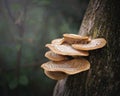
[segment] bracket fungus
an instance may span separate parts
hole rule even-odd
[[[59,39],[55,39],[50,42],[53,44],[59,44],[59,45],[63,43],[64,41],[64,39],[62,38],[57,38]]]
[[[49,51],[45,53],[45,57],[46,57],[50,60],[55,61],[60,61],[69,59],[65,56],[57,54],[52,51]]]
[[[98,38],[96,39],[92,39],[91,42],[90,42],[86,44],[72,44],[72,47],[78,50],[85,50],[85,51],[98,49],[104,47],[106,44],[106,40],[103,38]]]
[[[61,61],[60,62],[50,61],[45,63],[41,66],[44,70],[53,72],[56,71],[63,72],[69,75],[77,74],[77,73],[88,70],[90,67],[90,63],[85,59],[83,58],[79,58],[81,59],[76,59]]]
[[[82,36],[73,34],[63,34],[64,40],[63,38],[63,42],[70,44],[75,44],[82,43],[86,43],[90,42],[91,39],[90,38],[86,36]]]
[[[46,71],[45,69],[44,73],[47,74],[45,75],[52,79],[59,80],[66,78],[68,75],[63,72],[55,71]]]
[[[83,58],[83,56],[87,56],[89,55],[88,51],[91,50],[93,50],[104,47],[106,44],[106,40],[104,38],[100,38],[92,39],[86,36],[82,36],[74,34],[63,34],[63,38],[61,38],[55,39],[51,41],[51,44],[46,44],[46,48],[47,46],[50,50],[45,53],[45,57],[47,57],[50,61],[47,62],[41,65],[41,66],[44,70],[45,74],[50,78],[56,80],[64,79],[65,78],[70,75],[76,74],[90,69],[90,65],[89,61]]]
[[[66,38],[76,39],[83,40],[88,40],[90,38],[87,36],[82,36],[74,34],[63,34],[63,37]]]
[[[88,56],[89,54],[87,51],[77,50],[73,48],[69,45],[67,44],[62,45],[52,44],[47,44],[46,47],[47,47],[55,53],[58,54],[62,55],[75,56]]]

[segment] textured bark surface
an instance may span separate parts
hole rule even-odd
[[[88,71],[77,74],[69,77],[63,80],[58,81],[55,88],[54,93],[53,95],[56,96],[120,96],[120,58],[120,34],[120,8],[120,0],[91,0],[88,6],[88,8],[84,17],[79,33],[81,35],[85,35],[90,36],[93,38],[103,37],[104,38],[107,40],[107,45],[103,48],[98,50],[92,51],[90,51],[90,55],[87,59],[90,61],[91,65],[91,69]]]

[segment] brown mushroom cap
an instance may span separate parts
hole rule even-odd
[[[82,36],[74,34],[63,34],[64,39],[65,38],[69,38],[82,40],[88,40],[90,38],[86,36]]]
[[[64,38],[57,38],[59,39],[55,39],[50,42],[53,44],[62,44],[64,40],[62,39]]]
[[[63,72],[53,71],[55,72],[51,71],[46,71],[45,69],[44,73],[47,74],[45,75],[52,79],[56,80],[60,80],[66,78],[68,75]]]
[[[60,61],[69,59],[65,56],[57,54],[51,51],[49,51],[45,53],[45,57],[46,57],[51,60],[54,61]]]
[[[99,38],[95,39],[92,39],[91,42],[90,42],[87,44],[72,44],[72,47],[78,50],[85,50],[85,51],[89,50],[93,50],[104,47],[106,44],[106,40],[103,38]]]
[[[63,42],[66,43],[71,44],[75,44],[82,43],[82,44],[90,42],[90,38],[86,36],[82,36],[74,34],[63,34],[64,40]]]
[[[54,62],[56,61],[50,61],[41,65],[41,67],[47,71],[58,71],[63,72],[70,75],[78,73],[84,71],[88,70],[90,68],[90,64],[86,59],[82,58],[78,59],[74,59],[66,61]]]
[[[80,51],[76,50],[69,45],[62,45],[50,44],[46,44],[46,48],[47,47],[55,53],[57,54],[64,55],[77,56],[87,56],[90,54],[86,51]]]

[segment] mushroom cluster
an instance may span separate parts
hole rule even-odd
[[[45,53],[45,57],[49,59],[50,61],[47,62],[41,65],[41,66],[44,70],[44,72],[48,77],[52,79],[59,80],[64,78],[70,75],[76,74],[87,70],[90,69],[90,65],[89,61],[83,58],[83,56],[89,56],[88,50],[93,50],[104,47],[106,44],[106,40],[104,38],[100,38],[92,39],[86,36],[82,36],[74,34],[63,34],[63,38],[59,38],[54,40],[52,40],[51,44],[46,44],[46,48],[47,47],[51,50]]]

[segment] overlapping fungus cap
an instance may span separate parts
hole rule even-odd
[[[51,60],[54,61],[60,61],[69,59],[65,56],[57,54],[51,51],[49,51],[45,53],[45,57],[46,57]]]
[[[86,50],[84,51],[89,50],[93,50],[104,47],[106,44],[106,40],[103,38],[96,38],[98,39],[93,39],[87,44],[72,44],[72,47],[78,50]]]
[[[59,44],[59,45],[63,43],[64,41],[64,39],[62,38],[57,38],[59,39],[55,39],[50,42],[53,44]]]
[[[83,51],[79,50],[79,51],[73,48],[69,45],[65,44],[67,45],[63,44],[65,45],[50,44],[46,44],[46,48],[47,47],[55,53],[58,54],[62,55],[75,56],[87,56],[90,54],[86,51]]]
[[[90,64],[86,59],[82,58],[78,59],[74,59],[66,61],[62,61],[56,62],[54,61],[50,61],[41,65],[42,68],[47,71],[52,71],[52,72],[56,71],[63,72],[66,74],[70,75],[78,73],[84,71],[88,70],[90,68]]]
[[[86,36],[82,36],[74,34],[63,34],[63,37],[66,38],[70,38],[82,40],[88,40],[88,37]]]
[[[52,79],[56,80],[60,80],[66,78],[68,75],[63,72],[53,71],[48,71],[44,70],[44,72],[46,75],[47,76]]]
[[[90,42],[91,39],[90,38],[86,36],[82,36],[74,34],[63,34],[64,40],[65,43],[72,44],[82,43],[86,43]]]

